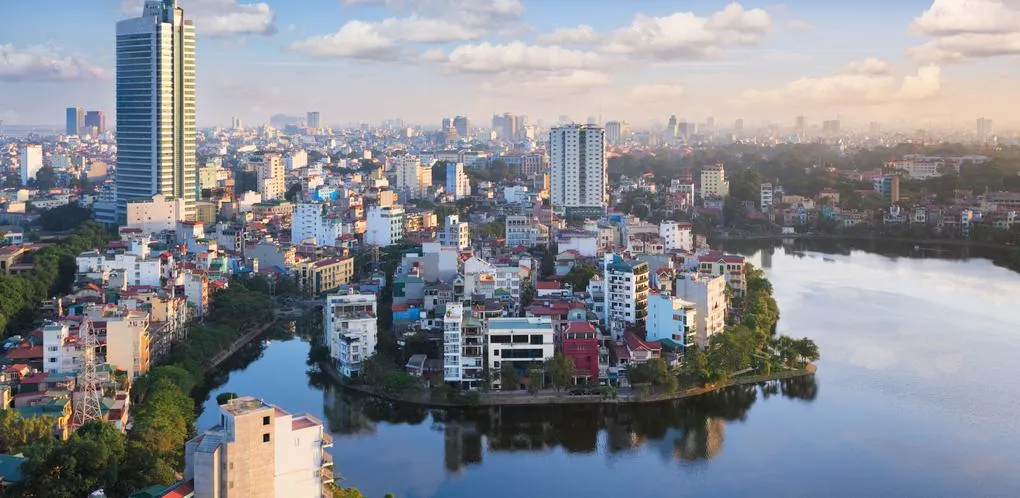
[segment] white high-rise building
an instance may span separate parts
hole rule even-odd
[[[668,251],[676,250],[693,251],[694,247],[693,228],[692,224],[684,222],[666,221],[661,221],[659,227],[659,235],[663,242],[664,249]]]
[[[402,206],[371,206],[368,210],[366,218],[366,230],[364,236],[365,244],[385,247],[399,242],[403,237],[403,222],[404,210]]]
[[[443,327],[444,381],[449,382],[459,382],[463,380],[463,374],[461,366],[463,335],[462,329],[464,316],[463,305],[458,303],[446,303],[442,318]]]
[[[313,238],[316,245],[333,247],[337,245],[337,239],[350,229],[339,216],[328,212],[324,203],[309,202],[296,204],[292,215],[291,236],[292,242],[296,244]]]
[[[455,247],[461,250],[467,249],[470,244],[470,236],[469,223],[460,221],[458,215],[447,215],[444,224],[444,230],[438,235],[442,246]]]
[[[396,182],[395,187],[399,190],[404,190],[410,198],[419,198],[427,196],[429,187],[432,185],[432,170],[430,166],[423,165],[420,157],[413,155],[408,154],[394,158],[394,167],[396,175]]]
[[[308,155],[306,151],[302,150],[296,150],[287,155],[285,162],[285,168],[287,172],[302,168],[308,166]]]
[[[613,145],[618,145],[622,139],[622,127],[620,121],[610,121],[605,123],[606,137],[608,144]]]
[[[376,314],[377,310],[376,294],[350,294],[340,293],[327,295],[324,310],[324,336],[330,351],[330,356],[340,374],[349,377],[359,376],[364,360],[374,355],[378,339]]]
[[[635,260],[628,260],[616,254],[605,254],[603,263],[605,287],[604,296],[604,304],[606,312],[606,321],[614,340],[624,340],[625,324],[634,324],[644,321],[647,314],[647,303],[649,287],[649,268],[648,263]]]
[[[454,199],[460,199],[469,196],[471,193],[469,178],[464,170],[463,162],[452,163],[447,165],[446,191],[454,196]]]
[[[262,161],[258,166],[256,171],[258,188],[262,198],[263,202],[267,202],[283,198],[285,191],[285,180],[283,163],[279,154],[273,153],[268,153],[263,156]]]
[[[708,165],[703,168],[701,172],[701,194],[702,198],[726,198],[729,194],[730,183],[725,177],[725,167],[721,164],[715,165]]]
[[[30,144],[22,147],[19,160],[20,164],[21,182],[23,186],[28,185],[29,181],[35,179],[37,174],[43,165],[43,155],[41,145],[35,144]]]
[[[605,134],[605,130],[599,126],[589,125],[571,125],[553,128],[550,132],[550,200],[554,210],[570,215],[597,217],[604,214],[609,202]]]
[[[117,22],[116,47],[117,163],[116,174],[119,218],[125,215],[127,201],[135,199],[149,199],[156,193],[184,200],[186,220],[194,220],[197,195],[195,121],[195,31],[192,22],[184,18],[184,13],[175,0],[147,0],[140,17]]]
[[[727,313],[728,303],[726,296],[726,279],[722,276],[713,276],[691,272],[678,275],[674,287],[676,297],[695,304],[696,313],[696,336],[695,341],[699,348],[706,348],[709,343],[711,336],[723,332],[725,328],[725,318]]]

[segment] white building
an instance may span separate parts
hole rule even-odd
[[[376,314],[377,310],[377,299],[375,294],[347,294],[341,293],[328,295],[323,309],[324,315],[324,335],[334,366],[340,374],[349,377],[355,377],[360,374],[363,361],[375,354],[378,339]]]
[[[488,352],[488,366],[490,372],[499,372],[504,362],[509,362],[521,375],[525,374],[529,366],[538,365],[554,356],[554,331],[551,319],[547,317],[506,318],[491,318],[486,321],[486,344]],[[501,388],[501,383],[497,380],[492,383],[494,388]]]
[[[409,197],[413,199],[426,197],[432,184],[432,167],[423,164],[419,156],[408,154],[394,158],[393,165],[395,170],[396,176],[395,188],[406,192]]]
[[[297,169],[305,168],[308,164],[308,155],[306,151],[302,150],[297,150],[288,154],[285,159],[285,168],[287,172]]]
[[[366,231],[364,235],[364,242],[368,245],[388,246],[399,242],[403,237],[403,219],[404,211],[403,206],[371,206],[368,210],[366,217]]]
[[[725,320],[728,304],[726,297],[726,282],[724,277],[720,276],[715,277],[697,273],[680,273],[676,279],[674,288],[676,296],[695,305],[696,313],[696,344],[701,348],[707,348],[711,336],[723,332],[725,328]]]
[[[464,169],[464,164],[460,162],[447,165],[446,191],[456,199],[460,199],[471,195],[471,191],[469,179]]]
[[[439,241],[444,246],[451,247],[455,247],[461,250],[467,249],[470,244],[470,235],[469,224],[466,222],[461,222],[458,215],[447,215],[444,222],[444,227],[443,231],[439,233]]]
[[[43,364],[44,371],[49,374],[58,373],[76,373],[80,370],[84,360],[84,350],[77,336],[71,336],[68,325],[62,321],[54,323],[47,323],[43,328],[43,349],[44,353]]]
[[[601,127],[590,125],[572,125],[553,128],[550,132],[550,200],[554,209],[558,212],[570,214],[598,216],[604,214],[609,202],[605,132]]]
[[[256,170],[258,190],[262,197],[263,202],[266,202],[283,198],[285,193],[285,176],[283,164],[280,154],[274,153],[267,153],[263,155],[261,163],[258,165]]]
[[[921,180],[942,176],[940,169],[945,166],[945,162],[940,158],[920,158],[916,159],[909,159],[894,161],[887,161],[884,167],[904,171],[910,179]]]
[[[116,30],[116,113],[117,164],[116,171],[118,206],[121,214],[125,214],[127,200],[148,199],[158,193],[183,200],[186,219],[194,219],[197,193],[195,106],[195,29],[175,0],[147,0],[141,16],[118,22]]]
[[[332,247],[336,246],[340,237],[350,229],[339,216],[328,212],[327,205],[315,202],[297,203],[294,209],[291,222],[291,239],[295,244],[312,239],[316,245]]]
[[[559,252],[573,251],[577,251],[580,256],[591,257],[595,257],[600,250],[599,235],[598,231],[586,231],[582,232],[563,233],[558,234],[557,241]]]
[[[245,396],[232,399],[220,407],[220,423],[199,434],[185,444],[185,464],[184,479],[193,482],[193,497],[217,497],[250,496],[284,498],[321,498],[324,494],[324,484],[333,482],[332,458],[326,449],[332,446],[332,436],[326,432],[321,421],[310,414],[293,415],[282,409],[255,398]]]
[[[127,285],[136,286],[160,286],[162,273],[162,260],[158,258],[149,258],[148,253],[148,239],[146,238],[144,243],[133,244],[133,249],[128,252],[112,254],[103,254],[95,250],[83,252],[76,257],[76,262],[78,273],[91,274],[102,281],[106,281],[112,273],[117,272],[123,273]]]
[[[606,314],[606,321],[613,339],[618,341],[624,339],[625,324],[634,324],[644,320],[647,313],[647,304],[649,285],[649,268],[647,263],[634,260],[627,260],[617,254],[605,254],[603,263],[604,275],[604,298]]]
[[[530,247],[548,244],[549,231],[548,227],[540,223],[537,218],[533,216],[515,215],[508,215],[505,220],[505,246],[508,248],[515,248],[521,246]]]
[[[678,250],[689,251],[693,251],[694,247],[693,227],[690,223],[667,221],[662,221],[659,226],[659,235],[666,251]]]
[[[648,299],[648,315],[646,321],[646,341],[670,340],[681,344],[686,348],[696,344],[696,333],[697,315],[696,304],[683,300],[667,293],[650,295]]]
[[[762,183],[760,187],[760,208],[763,212],[774,205],[774,189],[772,183]]]
[[[703,166],[701,173],[701,194],[702,198],[715,197],[723,198],[729,195],[730,182],[725,177],[725,167],[721,164]]]
[[[463,382],[463,374],[461,362],[463,341],[463,326],[464,314],[463,305],[458,303],[446,303],[442,312],[443,334],[443,350],[444,382]]]
[[[519,266],[497,265],[487,262],[477,257],[471,257],[464,262],[463,267],[464,286],[465,297],[474,294],[480,294],[487,298],[494,298],[499,294],[504,292],[515,299],[519,299],[521,290],[521,280],[520,276],[521,270]]]
[[[29,181],[35,179],[38,172],[43,166],[43,154],[41,145],[35,144],[28,144],[21,147],[20,156],[19,155],[21,183],[23,186],[28,185]]]

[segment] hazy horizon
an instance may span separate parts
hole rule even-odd
[[[845,123],[881,122],[886,127],[925,127],[973,132],[977,117],[993,119],[997,133],[1020,123],[1008,110],[1020,103],[1013,87],[1020,73],[1020,2],[1013,0],[904,0],[890,4],[870,0],[834,3],[805,0],[724,2],[696,0],[692,2],[591,0],[582,4],[528,0],[310,0],[304,1],[178,0],[198,30],[197,106],[199,127],[226,126],[235,115],[248,125],[265,123],[274,114],[300,115],[319,110],[326,125],[399,119],[434,128],[444,116],[467,115],[475,126],[487,126],[493,113],[513,112],[552,125],[562,114],[582,123],[590,116],[629,121],[639,127],[675,116],[693,123],[714,117],[718,127],[730,127],[735,118],[744,118],[748,128],[764,120],[791,127],[795,116],[804,115],[810,127],[838,117]],[[0,20],[0,118],[8,125],[62,124],[65,107],[79,106],[105,111],[109,124],[115,121],[113,73],[115,22],[138,14],[145,0],[103,0],[90,2],[40,1],[4,3]]]

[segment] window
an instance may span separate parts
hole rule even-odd
[[[263,433],[263,442],[266,443],[270,442],[270,435],[269,433],[265,433],[264,435]]]
[[[269,425],[270,423],[270,417],[268,416],[264,416],[262,420],[263,425]]]

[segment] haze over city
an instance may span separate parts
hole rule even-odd
[[[745,1],[741,2],[592,1],[579,8],[574,3],[519,0],[333,0],[248,2],[236,0],[181,0],[195,20],[198,34],[197,101],[199,126],[229,125],[232,117],[259,124],[278,113],[301,115],[308,109],[321,110],[325,124],[336,125],[396,118],[438,128],[440,118],[460,113],[481,121],[495,112],[509,111],[549,123],[564,115],[581,122],[592,116],[628,120],[638,126],[664,122],[670,114],[699,123],[712,116],[721,124],[738,118],[791,125],[795,115],[805,115],[810,126],[837,117],[849,125],[880,121],[886,126],[973,129],[977,117],[992,118],[1000,131],[1014,123],[1016,55],[1020,50],[1020,3],[1008,0],[907,0],[892,2]],[[5,3],[0,28],[0,119],[11,125],[57,125],[67,105],[114,109],[114,22],[140,13],[140,1],[41,1]]]

